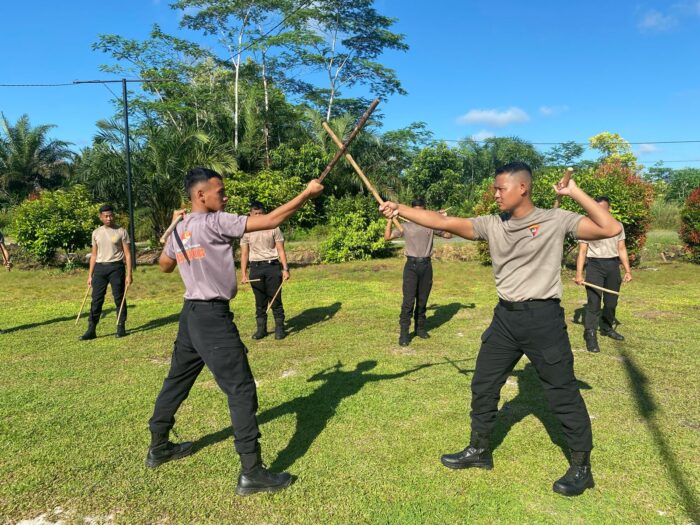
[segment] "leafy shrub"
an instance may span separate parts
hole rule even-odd
[[[633,169],[618,161],[601,162],[596,168],[575,173],[575,179],[578,186],[591,196],[607,195],[611,202],[611,214],[624,225],[626,236],[626,245],[631,265],[637,266],[640,261],[641,251],[646,240],[646,234],[650,227],[652,216],[650,210],[653,199],[653,187],[636,175]],[[543,169],[533,176],[533,203],[540,208],[551,208],[556,196],[551,186],[563,177],[560,169]],[[485,186],[481,201],[475,208],[475,215],[499,213],[492,191]],[[561,208],[583,214],[583,210],[573,199],[566,197],[561,200]],[[486,243],[480,243],[479,252],[480,261],[485,264],[490,264],[490,257]],[[565,253],[569,252],[577,243],[572,239],[566,239],[565,244]]]
[[[685,205],[681,212],[681,225],[679,233],[682,240],[685,244],[689,257],[692,262],[700,264],[700,185],[690,193],[685,203]]]
[[[58,249],[62,249],[67,253],[71,253],[90,244],[92,231],[99,225],[98,214],[99,205],[92,203],[88,192],[85,187],[79,185],[67,190],[48,191],[40,193],[38,198],[26,201],[16,208],[14,220],[17,241],[42,263],[47,263],[52,259]]]

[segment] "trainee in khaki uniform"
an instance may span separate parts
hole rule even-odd
[[[237,283],[231,242],[245,233],[276,228],[310,199],[320,194],[323,188],[318,181],[312,181],[300,195],[266,215],[240,216],[222,211],[227,201],[221,176],[208,168],[194,168],[185,175],[185,190],[191,202],[191,212],[186,217],[184,210],[175,211],[173,219],[184,217],[168,240],[159,262],[161,271],[171,273],[177,266],[185,287],[184,304],[180,316],[178,332],[173,351],[170,369],[156,400],[153,415],[150,420],[151,443],[146,460],[147,467],[154,468],[166,462],[187,456],[193,452],[193,442],[175,443],[168,441],[169,433],[175,423],[175,415],[205,365],[210,369],[218,385],[227,396],[236,450],[240,456],[241,468],[235,494],[242,495],[280,490],[289,486],[293,478],[287,473],[273,473],[264,467],[258,440],[260,436],[256,415],[258,405],[255,381],[246,355],[247,350],[241,339],[228,304],[237,293]]]
[[[388,218],[399,214],[413,222],[437,230],[447,231],[467,239],[488,241],[499,300],[491,324],[483,334],[472,383],[471,438],[469,446],[459,453],[442,455],[441,462],[449,468],[494,468],[489,438],[497,416],[500,391],[508,376],[524,353],[532,362],[542,382],[550,407],[561,423],[571,454],[570,466],[565,475],[554,483],[553,490],[567,496],[577,495],[593,485],[590,460],[592,445],[591,422],[574,374],[572,353],[560,300],[562,293],[560,270],[564,238],[569,233],[584,241],[606,238],[619,234],[620,227],[610,214],[599,206],[572,181],[555,185],[556,193],[572,197],[587,213],[588,217],[559,209],[538,209],[531,200],[532,176],[528,164],[515,162],[496,170],[495,198],[503,214],[466,219],[447,217],[435,212],[415,209],[389,202],[381,207]]]
[[[92,249],[89,266],[88,285],[92,287],[92,300],[87,331],[78,339],[83,340],[90,340],[96,338],[96,327],[100,319],[108,284],[111,286],[112,292],[118,315],[126,287],[133,282],[131,254],[129,244],[130,240],[126,230],[114,224],[114,217],[113,208],[109,205],[105,205],[100,208],[100,221],[104,224],[92,232]],[[121,317],[118,319],[116,337],[126,336],[125,324],[127,316],[127,305],[125,301]]]
[[[267,335],[267,311],[271,301],[275,298],[271,306],[275,323],[275,339],[281,340],[285,337],[284,325],[285,315],[282,300],[282,292],[279,288],[283,281],[288,280],[290,276],[284,244],[284,238],[279,227],[270,230],[266,230],[247,233],[241,238],[241,262],[242,284],[252,280],[251,285],[254,293],[256,304],[256,319],[257,329],[252,339],[261,339]],[[264,207],[262,203],[255,201],[251,205],[249,216],[264,215]],[[250,277],[246,272],[250,264]]]
[[[399,323],[400,327],[399,345],[406,346],[410,343],[410,330],[411,318],[414,317],[415,334],[419,337],[424,339],[430,337],[425,327],[427,302],[432,287],[433,273],[431,259],[433,248],[433,236],[437,235],[446,238],[453,237],[450,233],[434,230],[417,224],[409,223],[403,225],[404,233],[397,229],[392,229],[392,221],[388,219],[384,235],[384,239],[388,241],[403,236],[405,239],[405,249],[406,261],[403,272],[403,299]],[[425,210],[425,202],[421,197],[412,201],[412,208]]]
[[[7,271],[10,271],[12,267],[12,263],[10,258],[10,254],[5,244],[5,240],[2,232],[0,230],[0,251],[2,258],[3,264]],[[0,335],[4,332],[0,329]]]
[[[584,281],[615,291],[620,291],[621,282],[630,282],[632,278],[630,265],[625,243],[625,232],[621,223],[619,224],[622,229],[618,235],[612,238],[593,241],[580,241],[575,280],[576,284],[583,285]],[[617,295],[602,292],[587,286],[587,303],[584,324],[584,338],[587,350],[594,353],[600,351],[596,334],[600,324],[600,334],[622,342],[625,338],[615,330],[616,317]],[[594,199],[607,212],[610,208],[610,202],[608,196],[599,196]],[[621,262],[625,273],[621,280],[619,267]],[[601,295],[604,303],[601,317]],[[586,270],[584,279],[584,265]]]

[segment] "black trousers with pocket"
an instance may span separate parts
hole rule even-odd
[[[92,276],[92,299],[90,311],[89,322],[94,325],[98,325],[102,311],[108,285],[110,285],[113,297],[117,310],[116,315],[119,315],[119,310],[125,291],[125,283],[126,271],[124,261],[110,263],[96,263]],[[119,323],[122,324],[126,322],[127,314],[127,305],[125,300],[123,311]]]
[[[155,403],[154,413],[149,422],[151,433],[167,434],[175,423],[175,414],[182,403],[188,396],[191,388],[204,366],[208,367],[218,385],[227,396],[233,430],[235,448],[240,455],[257,452],[260,434],[256,416],[258,405],[255,381],[247,359],[247,350],[240,337],[227,301],[196,301],[186,300],[180,315],[178,335],[174,347],[170,369]]]
[[[403,273],[403,300],[401,309],[400,320],[400,325],[410,326],[412,317],[414,317],[417,323],[426,321],[426,308],[433,281],[433,272],[431,258],[421,258],[407,257]]]
[[[616,310],[618,299],[617,295],[603,292],[586,286],[587,298],[586,313],[584,323],[585,330],[597,330],[599,324],[602,331],[609,331],[614,328],[616,320]],[[587,282],[615,291],[619,291],[622,282],[619,265],[619,258],[587,258],[586,272],[585,277]],[[601,316],[601,298],[603,303],[603,308]]]
[[[518,303],[499,302],[494,311],[492,323],[483,334],[472,383],[471,422],[472,431],[484,436],[490,435],[496,420],[501,388],[524,353],[534,366],[541,382],[550,407],[562,425],[569,448],[575,451],[590,451],[592,447],[592,437],[591,422],[574,373],[574,362],[564,317],[564,311],[556,299]]]
[[[282,277],[281,266],[278,261],[266,262],[268,261],[251,261],[249,279],[262,279],[258,282],[252,282],[251,285],[255,297],[256,307],[256,318],[261,319],[267,319],[267,308],[282,282]],[[271,307],[272,312],[275,319],[284,319],[285,314],[282,302],[282,293],[281,289]]]

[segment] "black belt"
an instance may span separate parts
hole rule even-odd
[[[429,262],[431,261],[431,257],[420,257],[406,256],[409,261],[420,262]]]
[[[215,304],[220,304],[229,305],[230,300],[220,299],[199,300],[197,299],[185,299],[185,303],[208,304],[214,303]]]
[[[499,298],[499,305],[510,311],[514,311],[531,310],[545,307],[554,304],[559,304],[561,299],[536,299],[520,302],[509,302]]]
[[[591,257],[587,257],[587,261],[597,261],[606,262],[619,261],[619,257],[615,256],[617,257],[607,258]]]
[[[251,261],[249,266],[254,267],[268,265],[275,265],[279,264],[279,259],[274,259],[262,261]]]
[[[119,260],[121,261],[105,262],[97,262],[96,265],[106,265],[104,266],[111,265],[123,265],[125,264],[124,260]]]

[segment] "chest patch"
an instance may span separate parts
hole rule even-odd
[[[533,237],[537,236],[537,233],[538,235],[540,229],[540,225],[539,224],[535,224],[528,227],[528,228]]]

